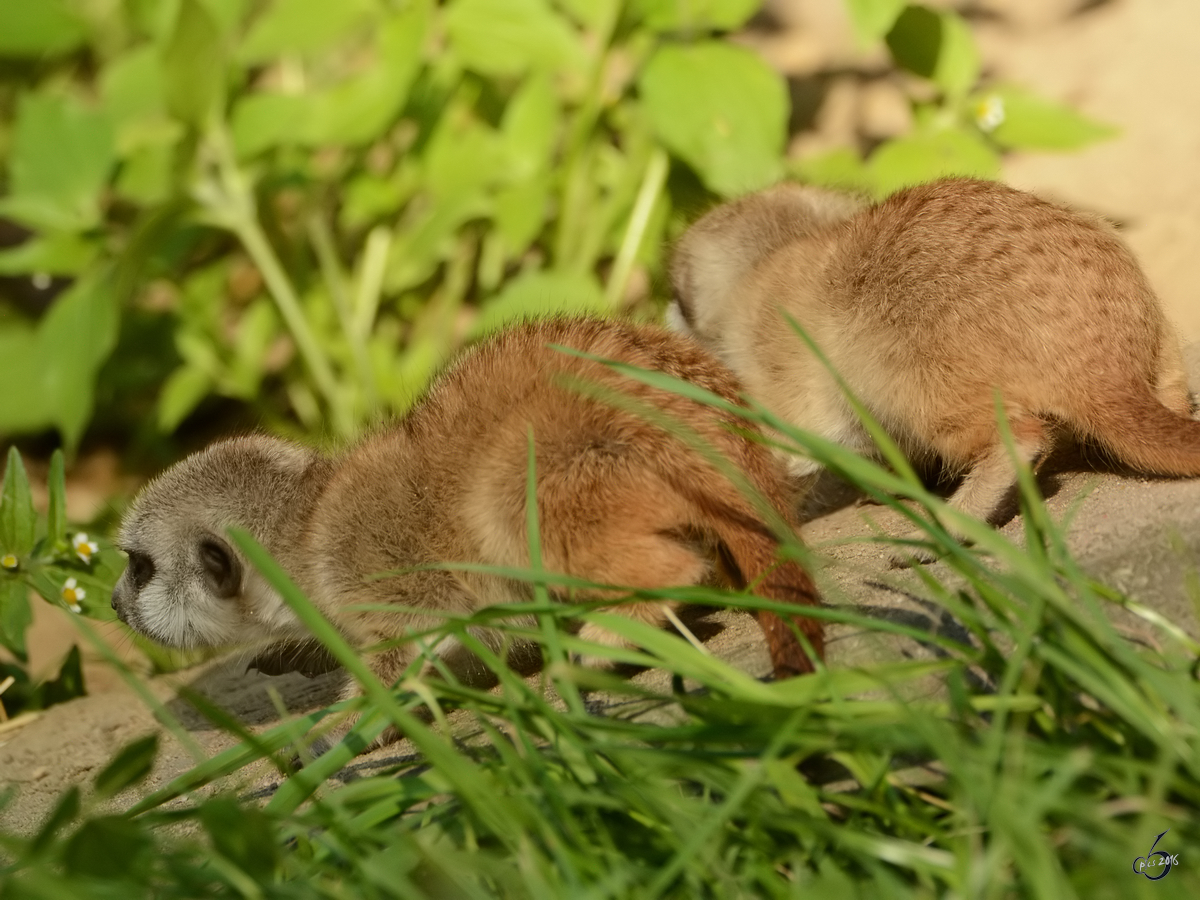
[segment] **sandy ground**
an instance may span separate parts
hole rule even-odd
[[[1005,165],[1007,181],[1100,213],[1120,223],[1187,344],[1200,343],[1200,266],[1193,264],[1200,244],[1200,127],[1192,98],[1200,79],[1200,57],[1193,44],[1200,31],[1200,7],[1192,0],[1110,0],[1104,3],[1057,0],[980,0],[973,8],[987,72],[997,79],[1022,83],[1122,129],[1119,137],[1079,153],[1014,155]],[[1071,543],[1088,569],[1157,608],[1195,637],[1200,635],[1194,598],[1189,592],[1190,563],[1200,551],[1200,482],[1153,481],[1110,474],[1065,474],[1053,480],[1050,507],[1061,518],[1085,489],[1095,488],[1071,523]],[[797,137],[796,150],[857,136],[884,137],[904,127],[906,113],[895,85],[877,74],[879,62],[856,51],[839,4],[828,0],[775,0],[750,43],[791,78],[794,96],[806,98],[817,132]],[[0,829],[32,830],[66,785],[87,782],[119,746],[159,726],[146,703],[91,651],[84,651],[91,695],[22,721],[0,724],[0,785],[16,784],[19,799],[0,815]],[[289,710],[312,709],[330,697],[329,681],[246,675],[235,662],[221,661],[149,683],[150,692],[191,734],[191,749],[169,736],[149,789],[189,767],[197,753],[205,757],[232,742],[175,697],[174,684],[184,683],[219,701],[257,728],[278,721],[273,691]],[[836,562],[822,577],[827,597],[895,610],[935,628],[941,625],[901,574],[886,573],[880,550],[868,544],[840,545],[841,538],[869,530],[863,518],[879,513],[851,505],[808,526],[805,539]],[[711,619],[709,648],[759,676],[769,668],[754,625],[744,616],[720,614]],[[35,671],[52,670],[77,637],[66,615],[39,603],[31,644]],[[830,662],[843,665],[880,655],[921,653],[923,648],[889,645],[845,629],[830,636]],[[259,768],[239,783],[243,789],[269,790],[278,774]],[[360,770],[384,764],[407,752],[401,744],[360,760]],[[71,500],[76,517],[99,499],[82,495],[93,479],[81,478]],[[1136,639],[1157,640],[1146,625],[1129,619],[1120,623]],[[107,634],[126,659],[138,657],[114,625]],[[1193,375],[1200,375],[1200,351],[1192,347]]]

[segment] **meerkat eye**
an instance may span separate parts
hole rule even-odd
[[[219,597],[228,599],[236,595],[240,588],[241,574],[240,565],[229,546],[219,539],[210,536],[202,539],[199,544],[199,557],[205,581],[210,590]]]
[[[138,551],[127,551],[128,559],[127,574],[130,582],[135,589],[139,591],[145,588],[155,573],[155,565],[150,557]]]

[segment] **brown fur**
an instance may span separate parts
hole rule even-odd
[[[1097,441],[1126,463],[1151,474],[1200,476],[1200,423],[1193,420],[1179,345],[1135,259],[1109,227],[1091,218],[993,182],[955,179],[910,188],[857,213],[829,200],[829,193],[795,185],[779,186],[720,207],[697,222],[680,241],[671,270],[677,297],[676,319],[737,372],[751,394],[790,422],[867,453],[874,449],[834,380],[786,323],[789,315],[807,332],[856,395],[911,458],[934,456],[967,475],[951,503],[976,517],[992,517],[1015,477],[997,426],[994,397],[999,393],[1022,459],[1035,461],[1061,429]],[[816,464],[796,457],[791,464],[795,476],[811,474]]]
[[[761,511],[702,455],[637,410],[624,411],[578,385],[599,386],[691,430],[745,476],[783,524],[790,522],[783,469],[763,446],[735,433],[737,418],[619,375],[603,365],[551,349],[556,344],[682,378],[735,402],[741,390],[733,376],[694,343],[658,328],[594,320],[555,320],[513,328],[468,352],[440,378],[424,401],[399,423],[368,438],[335,461],[263,436],[223,441],[181,463],[145,489],[122,528],[121,541],[134,560],[149,556],[162,582],[135,583],[133,562],[114,594],[113,605],[128,623],[161,640],[179,644],[181,635],[198,635],[201,643],[219,643],[222,637],[295,641],[304,633],[247,569],[239,594],[223,604],[187,592],[198,567],[187,554],[199,534],[220,535],[230,523],[250,528],[322,610],[360,647],[390,642],[443,621],[439,613],[469,614],[485,606],[530,599],[529,587],[496,575],[434,569],[396,572],[425,564],[464,562],[518,568],[530,566],[526,521],[527,442],[534,441],[542,563],[546,570],[604,584],[651,588],[710,583],[723,571],[738,588],[754,583],[763,596],[811,606],[818,602],[811,579],[797,564],[776,560],[777,540]],[[771,613],[760,618],[777,676],[813,670],[790,626]],[[383,682],[392,684],[418,654],[409,641],[370,655],[370,665]],[[452,641],[435,650],[461,678],[478,681],[480,663]],[[615,606],[614,611],[660,625],[665,622],[662,604],[638,603]],[[819,621],[797,615],[793,621],[818,655],[823,647]],[[583,637],[616,645],[618,638],[588,623]],[[481,628],[477,637],[500,651],[501,634]],[[381,604],[382,611],[349,612],[355,604]],[[211,618],[228,616],[222,628],[208,628]],[[255,482],[273,486],[268,497]],[[176,609],[173,623],[162,611]]]

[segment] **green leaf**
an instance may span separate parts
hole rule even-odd
[[[4,391],[0,396],[0,433],[15,434],[32,432],[50,426],[42,384],[42,370],[44,363],[40,356],[37,333],[33,328],[16,321],[8,321],[0,332],[0,385],[22,385],[22,389]]]
[[[147,736],[133,741],[122,748],[96,777],[94,782],[97,795],[101,797],[109,797],[143,780],[152,771],[159,747],[159,739],[157,734],[151,734]]]
[[[867,164],[876,197],[884,197],[904,187],[952,176],[966,176],[993,179],[999,175],[1000,163],[998,155],[974,134],[959,130],[946,130],[927,134],[920,134],[889,141],[876,150]]]
[[[66,519],[64,457],[61,448],[56,448],[51,456],[47,480],[48,496],[48,512],[47,539],[54,549],[66,549],[67,545],[66,531],[67,525]]]
[[[116,190],[122,197],[144,206],[152,206],[163,202],[171,197],[175,183],[175,136],[167,135],[165,140],[143,144],[128,154],[116,184]]]
[[[1017,87],[998,87],[974,98],[971,106],[977,124],[999,144],[1007,148],[1043,150],[1073,150],[1118,134],[1118,128],[1091,119],[1070,108]],[[993,125],[996,118],[1000,121]]]
[[[0,383],[22,384],[21,391],[8,391],[0,402],[0,430],[12,433],[28,433],[51,427],[58,428],[68,449],[77,443],[91,415],[96,375],[115,344],[117,328],[117,305],[110,284],[93,280],[80,280],[59,296],[36,329],[9,324],[0,334]]]
[[[49,846],[57,831],[76,818],[80,811],[80,792],[78,786],[72,786],[63,793],[55,807],[47,817],[41,828],[30,844],[30,855],[35,856],[39,854]]]
[[[882,38],[891,30],[906,4],[906,0],[845,0],[845,6],[850,18],[856,37],[860,44],[868,44]]]
[[[168,378],[159,394],[157,405],[157,421],[159,430],[167,434],[172,433],[213,389],[213,380],[207,372],[190,364],[185,364],[173,372]]]
[[[524,250],[536,237],[549,216],[548,204],[550,200],[550,178],[543,174],[541,177],[533,177],[498,191],[494,198],[494,218],[499,235],[503,238],[505,247],[509,254],[515,254]]]
[[[364,144],[377,138],[394,122],[406,103],[413,80],[421,65],[423,47],[429,30],[429,16],[424,4],[415,4],[409,9],[388,19],[380,31],[377,63],[364,74],[327,89],[304,94],[261,93],[244,96],[235,106],[232,123],[235,147],[240,157],[249,157],[275,146],[294,144],[308,146]]]
[[[467,67],[485,75],[507,77],[520,75],[532,68],[543,71],[582,71],[590,58],[575,30],[543,0],[458,0],[445,11],[444,24],[451,48]]]
[[[204,5],[197,0],[181,0],[174,29],[162,53],[162,74],[167,110],[179,121],[196,128],[201,128],[220,102],[224,92],[225,64],[220,30]]]
[[[58,675],[52,680],[44,682],[37,687],[37,706],[42,709],[86,695],[82,670],[81,656],[78,646],[73,645],[66,655],[60,667]]]
[[[142,881],[138,876],[147,874],[143,860],[154,844],[141,821],[133,820],[121,815],[111,815],[85,821],[66,843],[63,855],[63,861],[69,873],[101,879],[116,879],[130,876]]]
[[[261,63],[282,55],[312,53],[332,46],[354,28],[365,23],[376,5],[368,0],[274,0],[265,12],[256,19],[238,52],[239,59],[248,63]]]
[[[486,304],[471,330],[472,337],[488,334],[510,323],[565,313],[588,314],[603,314],[609,311],[601,288],[592,275],[551,270],[527,272],[514,279],[494,298]]]
[[[534,73],[516,93],[506,107],[500,128],[509,153],[508,175],[511,181],[520,182],[543,171],[550,163],[557,139],[562,113],[550,78],[542,73]]]
[[[35,541],[36,516],[29,483],[21,457],[15,446],[10,446],[8,453],[3,480],[0,484],[0,553],[11,553],[23,558],[32,551]]]
[[[656,31],[666,31],[705,32],[715,30],[732,30],[741,27],[761,6],[761,0],[677,0],[635,0],[630,5],[634,15],[639,16],[646,27]]]
[[[0,4],[0,56],[39,59],[63,54],[74,50],[84,42],[86,35],[84,24],[68,7],[64,0],[3,0]]]
[[[44,318],[39,328],[38,339],[41,361],[39,366],[49,422],[57,427],[69,449],[77,444],[92,414],[96,376],[115,345],[118,325],[118,311],[116,299],[109,282],[80,280],[59,297]]]
[[[962,97],[977,82],[980,70],[980,57],[969,27],[960,16],[952,12],[939,12],[920,6],[908,6],[896,20],[885,40],[897,64],[917,74],[932,80],[950,97]]]
[[[0,251],[0,274],[7,275],[30,273],[42,273],[52,275],[76,275],[90,265],[97,255],[97,243],[72,232],[54,232],[32,238],[17,246]]]
[[[38,94],[23,94],[18,101],[10,159],[11,195],[2,201],[4,211],[35,226],[80,230],[96,225],[99,219],[99,197],[116,157],[112,127],[104,115],[87,107],[70,97]]]
[[[274,839],[275,829],[273,821],[257,808],[242,805],[228,797],[216,797],[207,801],[200,807],[199,818],[218,852],[256,880],[265,880],[270,878],[278,862],[278,848]]]
[[[792,170],[799,179],[810,184],[853,191],[870,191],[873,186],[870,174],[864,162],[855,151],[848,148],[839,148],[822,154],[803,158],[793,163]]]
[[[658,135],[667,148],[691,166],[711,190],[729,196],[760,188],[778,179],[782,172],[781,156],[786,135],[788,100],[783,80],[750,50],[724,43],[704,42],[688,46],[664,45],[652,56],[639,81],[641,96]]]
[[[32,622],[32,612],[29,601],[29,588],[20,577],[0,568],[0,645],[10,652],[22,663],[27,661],[27,647],[25,637],[27,631]]]

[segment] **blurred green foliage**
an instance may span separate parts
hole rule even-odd
[[[28,661],[26,634],[33,620],[28,596],[32,590],[51,603],[77,614],[85,613],[99,620],[115,619],[107,599],[125,562],[113,548],[89,539],[85,532],[68,533],[65,511],[64,459],[60,450],[51,457],[48,481],[48,513],[44,521],[35,512],[31,487],[19,452],[10,447],[0,485],[0,646],[14,661],[0,661],[0,721],[27,709],[39,709],[85,693],[78,649],[73,647],[62,664],[58,677],[35,684],[25,666]]]
[[[789,164],[784,155],[789,110],[786,82],[751,51],[721,39],[755,13],[755,0],[338,0],[5,0],[0,6],[0,277],[22,288],[0,298],[0,434],[57,431],[68,449],[76,446],[100,404],[104,426],[118,434],[172,432],[212,396],[244,402],[266,426],[348,437],[378,415],[403,412],[458,343],[515,317],[567,309],[656,315],[652,291],[665,244],[682,218],[710,200],[765,186],[788,173],[881,194],[946,172],[995,176],[1004,147],[1071,147],[1104,134],[1100,127],[1012,87],[978,90],[979,58],[968,27],[958,15],[887,0],[846,0],[863,41],[885,40],[896,62],[925,83],[914,134],[883,144],[864,161],[857,148]]]

